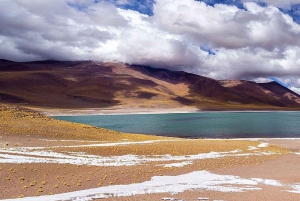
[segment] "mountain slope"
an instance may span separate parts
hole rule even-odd
[[[244,104],[254,103],[259,105],[262,104],[272,105],[282,107],[293,106],[297,107],[299,99],[299,97],[293,100],[285,98],[284,96],[276,93],[275,94],[273,90],[269,90],[269,89],[265,87],[264,88],[265,84],[259,84],[254,82],[239,80],[227,80],[223,81],[220,81],[224,87],[228,88],[232,91],[231,92],[245,98],[243,101]],[[288,89],[283,87],[283,89],[282,89],[287,95],[292,96],[296,96]]]
[[[266,83],[262,83],[259,85],[265,88],[265,89],[270,91],[278,96],[283,98],[286,101],[290,100],[291,103],[294,102],[300,103],[300,95],[290,90],[285,87],[274,81],[272,82]]]
[[[300,96],[282,86],[278,86],[274,83],[260,84],[253,82],[245,81],[229,80],[219,81],[209,78],[184,72],[175,72],[163,69],[158,69],[142,66],[130,65],[119,63],[106,63],[87,61],[68,61],[64,62],[56,61],[24,62],[13,62],[5,60],[0,60],[0,102],[26,105],[30,107],[51,108],[117,108],[170,108],[193,107],[205,110],[244,109],[300,109]]]

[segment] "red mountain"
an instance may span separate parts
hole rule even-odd
[[[118,63],[106,63],[87,61],[64,61],[16,62],[4,60],[0,60],[0,102],[27,105],[28,107],[51,108],[117,108],[170,108],[193,107],[204,110],[267,110],[271,109],[280,110],[296,110],[300,109],[300,96],[292,91],[275,82],[260,84],[254,82],[239,80],[227,80],[219,81],[209,78],[180,71],[178,72],[141,66]]]

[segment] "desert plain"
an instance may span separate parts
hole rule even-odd
[[[187,139],[123,133],[76,123],[72,123],[58,120],[32,110],[10,105],[1,105],[0,110],[0,193],[0,199],[5,200],[112,200],[217,200],[231,201],[236,200],[300,200],[300,139]]]

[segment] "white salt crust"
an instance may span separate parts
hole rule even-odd
[[[244,179],[238,176],[228,175],[220,175],[205,171],[196,171],[191,173],[175,176],[155,176],[149,181],[126,185],[115,185],[84,190],[60,194],[51,195],[36,197],[32,197],[13,199],[2,200],[5,201],[57,201],[62,200],[83,201],[87,201],[98,198],[119,197],[159,193],[164,193],[177,194],[189,190],[204,190],[224,192],[242,192],[255,190],[259,190],[262,188],[255,187],[260,184],[274,186],[282,186],[282,183],[272,180],[268,180],[256,178],[254,179]]]

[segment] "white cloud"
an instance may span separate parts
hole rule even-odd
[[[300,95],[300,88],[294,87],[290,87],[290,91],[291,90],[295,92]]]
[[[252,81],[254,81],[258,83],[267,83],[273,81],[269,78],[256,78]]]
[[[271,6],[265,8],[251,2],[245,3],[246,10],[241,10],[234,6],[216,4],[214,7],[208,6],[203,2],[197,2],[193,0],[187,0],[183,1],[175,0],[160,0],[154,7],[154,20],[161,28],[170,32],[180,34],[188,40],[199,44],[210,43],[212,47],[217,48],[235,49],[247,47],[254,48],[263,48],[271,51],[277,48],[283,49],[291,45],[300,45],[300,41],[294,38],[300,36],[300,26],[294,23],[291,17],[282,13],[278,8]]]
[[[20,0],[1,1],[0,12],[0,58],[15,60],[33,60],[44,59],[116,61],[184,70],[219,79],[267,79],[271,77],[294,77],[300,75],[300,26],[294,22],[292,18],[273,6],[261,7],[254,2],[244,2],[246,10],[240,9],[234,6],[218,4],[212,7],[202,2],[191,0],[158,0],[154,7],[153,16],[144,15],[136,11],[120,9],[105,1],[95,4],[93,0],[54,0],[50,1],[42,0],[24,1]],[[209,48],[217,55],[211,55],[200,49],[201,45]],[[296,82],[291,82],[296,91],[300,86]],[[282,1],[274,1],[272,5],[275,5]],[[124,1],[116,1],[120,4],[127,3]]]

